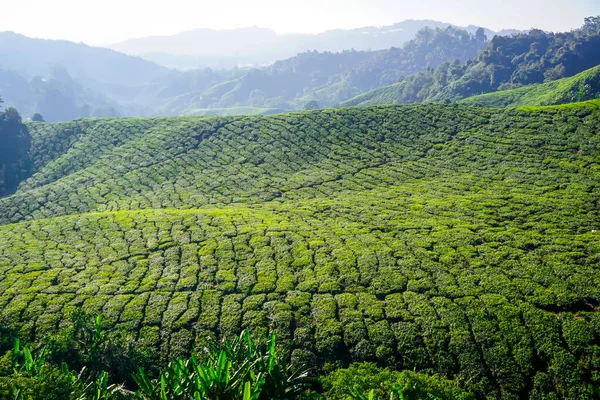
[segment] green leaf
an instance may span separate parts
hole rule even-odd
[[[244,400],[251,400],[252,396],[251,395],[251,387],[250,382],[246,382],[244,386],[243,399]]]

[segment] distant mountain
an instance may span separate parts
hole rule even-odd
[[[166,68],[140,58],[126,55],[112,50],[64,41],[35,39],[11,32],[1,32],[0,37],[0,94],[8,105],[16,106],[26,119],[36,112],[41,113],[47,121],[60,121],[91,116],[116,116],[129,113],[125,111],[130,104],[138,102],[143,106],[140,94],[148,83],[170,72]],[[132,113],[142,113],[138,110]]]
[[[38,75],[29,80],[14,71],[0,69],[0,94],[4,99],[6,104],[17,108],[24,118],[29,118],[35,113],[40,113],[47,122],[66,121],[79,118],[92,117],[117,117],[126,113],[125,108],[101,93],[84,87],[78,82],[73,79],[64,67],[56,65],[43,77]]]
[[[143,84],[160,74],[165,72],[166,68],[140,58],[126,55],[109,49],[94,47],[66,41],[35,39],[11,32],[0,32],[0,67],[15,71],[28,78],[38,75],[42,76],[48,73],[50,66],[61,65],[68,69],[73,78],[89,86],[98,86],[104,89],[106,85],[134,86]]]
[[[0,94],[8,105],[16,106],[26,118],[39,111],[47,121],[61,121],[93,116],[193,115],[245,113],[268,113],[303,109],[308,102],[317,101],[313,107],[328,107],[375,88],[391,84],[402,78],[456,59],[463,62],[476,57],[485,44],[485,31],[480,29],[477,35],[455,28],[447,26],[443,28],[424,28],[413,34],[411,39],[402,46],[373,51],[348,50],[337,52],[307,51],[260,68],[219,70],[207,68],[188,71],[172,70],[134,56],[128,56],[115,51],[67,42],[33,39],[11,33],[0,34]],[[395,29],[365,28],[353,43],[366,38],[363,47],[369,42],[368,36],[377,37],[381,45],[399,35],[410,31],[422,22],[407,21]],[[249,45],[250,39],[268,41],[269,33],[265,30],[258,30],[262,39],[251,35],[257,30],[249,29],[244,43]],[[348,38],[348,31],[330,31],[319,36]],[[474,26],[470,31],[477,32]]]
[[[301,109],[309,102],[316,101],[318,107],[329,107],[366,91],[396,82],[405,76],[436,67],[440,64],[455,60],[466,61],[477,56],[479,52],[487,43],[481,31],[476,35],[472,35],[463,30],[448,27],[432,29],[426,28],[419,31],[413,39],[400,48],[393,48],[377,51],[305,52],[291,58],[277,62],[270,66],[251,70],[237,78],[219,83],[206,89],[195,92],[190,91],[171,100],[163,110],[168,114],[195,114],[194,110],[210,108],[253,107],[259,108],[296,110]]]
[[[436,28],[456,27],[450,24],[431,20],[407,20],[393,25],[381,27],[365,27],[348,30],[331,30],[318,34],[289,34],[279,35],[270,29],[258,28],[250,28],[222,30],[198,29],[170,36],[156,36],[133,39],[111,45],[110,48],[127,54],[138,55],[165,66],[185,69],[203,67],[229,68],[238,65],[265,65],[310,50],[337,52],[354,49],[358,51],[377,50],[399,47],[414,38],[417,32],[425,27]],[[520,32],[516,30],[504,30],[496,33],[486,28],[485,33],[490,38],[496,35],[506,35]],[[457,27],[473,34],[479,28],[472,25],[466,27]]]
[[[475,95],[568,77],[600,64],[600,24],[593,18],[587,20],[584,28],[566,33],[547,33],[539,30],[507,36],[492,36],[493,32],[472,25],[463,30],[433,21],[408,21],[385,28],[366,28],[348,31],[331,31],[318,35],[310,35],[312,42],[341,47],[353,42],[359,49],[377,43],[388,48],[381,50],[306,51],[266,66],[224,69],[207,68],[184,71],[167,68],[135,56],[129,56],[115,51],[62,41],[32,39],[13,33],[0,33],[0,94],[8,105],[16,106],[26,119],[39,111],[47,121],[61,121],[93,116],[140,116],[266,114],[295,110],[352,105],[458,100]],[[266,30],[252,28],[244,31],[248,55],[257,40],[267,44],[275,34]],[[236,42],[229,37],[229,46],[219,50],[217,37],[198,47],[216,52],[229,49],[234,59]],[[412,32],[422,24],[442,24],[443,28],[425,28]],[[410,37],[398,47],[389,44]],[[230,36],[235,38],[239,31],[230,31]],[[256,51],[256,58],[266,54]]]

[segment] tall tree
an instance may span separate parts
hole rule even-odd
[[[31,137],[27,128],[22,122],[21,117],[15,108],[9,107],[5,111],[0,113],[0,196],[4,196],[13,192],[21,181],[30,175],[32,167],[29,153],[31,142]]]
[[[45,122],[45,120],[41,114],[39,113],[35,113],[31,118],[32,121],[37,122]]]
[[[304,110],[315,110],[319,109],[319,105],[317,101],[313,100],[309,101],[304,105]]]
[[[583,30],[587,33],[590,34],[600,34],[600,16],[597,16],[593,17],[589,17],[585,18]]]
[[[480,42],[486,42],[487,40],[488,39],[484,29],[480,27],[480,28],[477,29],[475,36],[477,41]]]

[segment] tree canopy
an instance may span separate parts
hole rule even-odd
[[[29,176],[32,167],[29,155],[31,141],[31,137],[27,128],[22,122],[21,116],[15,108],[9,107],[4,112],[0,112],[0,197],[9,193],[15,190],[20,181]]]
[[[37,122],[45,122],[45,121],[43,117],[40,113],[35,113],[31,118],[32,121]]]
[[[377,89],[372,92],[360,95],[344,103],[346,105],[393,103],[413,103],[430,101],[457,100],[476,95],[552,81],[577,74],[600,64],[600,32],[597,28],[600,18],[587,18],[585,24],[581,29],[565,33],[548,33],[535,29],[526,34],[517,34],[509,37],[499,36],[494,37],[475,59],[460,63],[459,61],[445,62],[437,66],[404,78],[394,85]]]

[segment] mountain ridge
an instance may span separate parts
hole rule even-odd
[[[402,45],[413,38],[417,31],[425,27],[433,28],[445,28],[449,26],[459,29],[463,29],[472,34],[479,28],[473,25],[465,27],[433,20],[405,20],[394,24],[383,26],[370,26],[348,29],[334,29],[314,34],[279,34],[268,28],[253,27],[219,30],[201,28],[182,32],[178,34],[146,37],[131,39],[109,45],[110,48],[129,54],[144,56],[153,61],[159,61],[165,65],[184,69],[203,67],[232,67],[236,65],[267,65],[279,60],[291,57],[299,53],[310,50],[338,52],[353,49],[359,51],[374,51]],[[497,34],[506,35],[523,31],[507,29],[497,32],[484,28],[486,34],[490,38]],[[230,59],[224,63],[193,63],[202,61],[206,62],[220,57]],[[182,62],[187,64],[177,65],[177,58]],[[189,44],[184,41],[188,39],[193,40]],[[256,33],[256,38],[251,37]],[[199,48],[198,43],[203,43]]]

